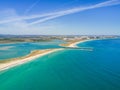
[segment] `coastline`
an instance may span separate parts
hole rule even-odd
[[[43,56],[57,51],[64,50],[61,48],[57,49],[51,49],[39,50],[33,51],[28,55],[23,57],[10,59],[2,61],[1,63],[0,61],[0,71],[2,71],[16,66],[26,63],[35,59]]]
[[[51,49],[37,50],[33,51],[29,54],[25,56],[11,59],[4,60],[0,61],[0,71],[2,71],[16,66],[26,63],[35,59],[43,56],[57,51],[64,50],[64,48],[59,48],[55,49]],[[92,41],[90,40],[86,39],[88,40],[78,40],[72,41],[69,43],[61,45],[63,44],[60,44],[60,46],[65,47],[69,47],[74,48],[72,47],[77,47],[77,44],[89,41]]]
[[[65,47],[72,47],[70,48],[78,47],[77,44],[78,44],[89,41],[95,40],[97,39],[84,39],[86,40],[81,40],[71,41],[65,44],[60,44],[60,46]]]
[[[84,40],[73,43],[68,46],[69,47],[78,47],[77,44],[83,43],[88,41],[92,41],[94,39],[89,39],[91,40]]]

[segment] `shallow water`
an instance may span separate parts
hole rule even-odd
[[[62,43],[64,42],[59,40],[55,40],[50,42],[45,42],[33,43],[27,42],[23,43],[19,43],[7,44],[0,44],[0,60],[8,59],[13,58],[24,56],[28,54],[33,50],[43,49],[54,48],[58,48],[61,46],[57,46],[61,43]]]
[[[112,39],[110,40],[99,40],[86,42],[78,45],[79,46],[93,47],[94,49],[93,51],[71,50],[66,50],[60,51],[53,53],[47,55],[36,59],[32,61],[27,63],[2,72],[0,74],[0,90],[120,90],[120,39]]]

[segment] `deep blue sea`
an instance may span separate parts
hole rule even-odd
[[[56,52],[52,53],[36,59],[25,64],[0,72],[0,90],[120,90],[120,39],[107,39],[105,40],[97,40],[85,42],[78,45],[78,46],[85,47],[93,47],[93,51],[79,50],[69,50],[69,49]],[[15,57],[29,53],[29,51],[34,49],[49,48],[53,47],[54,48],[59,47],[57,41],[57,44],[52,42],[52,46],[50,42],[46,44],[44,41],[43,45],[36,43],[24,43],[12,45],[16,47],[14,47],[7,50],[4,50],[0,51],[0,58],[1,60],[9,57],[10,58],[14,57],[14,54],[15,54]],[[12,52],[11,50],[12,48],[14,52],[15,51],[19,52],[19,55],[15,53],[13,54],[14,53],[10,54],[7,52]],[[6,55],[3,54],[7,53],[6,54]]]

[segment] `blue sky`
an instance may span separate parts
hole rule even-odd
[[[0,0],[0,34],[16,34],[20,35],[25,34],[35,34],[39,35],[44,34],[56,34],[61,35],[65,34],[74,35],[86,35],[84,34],[91,35],[114,35],[120,35],[120,0]]]

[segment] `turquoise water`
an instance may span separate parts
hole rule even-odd
[[[43,49],[54,48],[58,48],[61,46],[57,46],[61,43],[62,43],[64,42],[59,40],[55,40],[50,42],[45,42],[33,43],[29,42],[21,43],[5,44],[0,44],[0,60],[14,58],[24,56],[28,54],[33,50]],[[3,49],[6,47],[10,47],[11,48]]]
[[[2,72],[0,74],[0,90],[120,90],[120,39],[112,39],[110,40],[101,40],[91,41],[80,44],[78,45],[81,46],[93,47],[95,49],[92,51],[70,50],[65,50],[50,54],[34,60],[25,64],[16,67]]]

